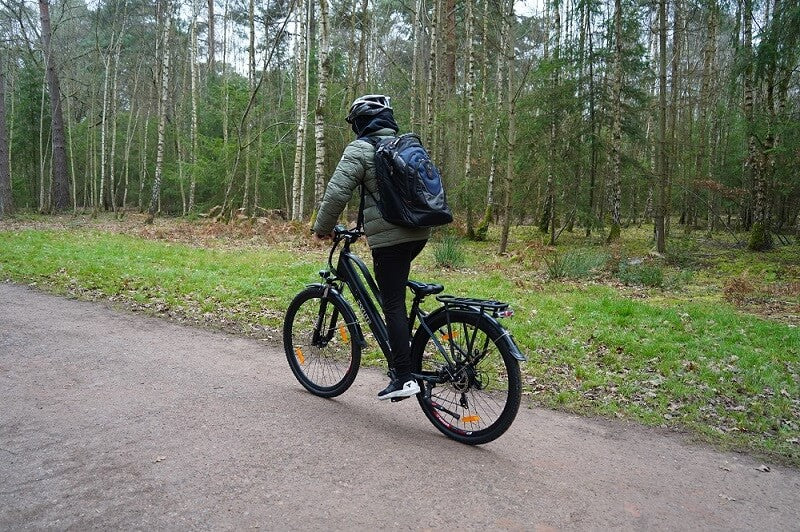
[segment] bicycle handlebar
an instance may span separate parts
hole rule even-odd
[[[343,225],[336,225],[333,230],[333,236],[335,241],[347,240],[350,243],[355,242],[359,238],[364,235],[363,231],[356,228],[352,229],[348,229]]]
[[[333,264],[333,256],[340,243],[344,240],[346,248],[352,243],[365,234],[363,231],[356,228],[352,229],[348,229],[343,225],[336,225],[333,230],[332,240],[334,241],[330,251],[328,259],[328,264],[330,271],[335,271]]]

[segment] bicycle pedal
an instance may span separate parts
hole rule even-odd
[[[391,402],[397,402],[402,401],[409,398],[409,396],[405,396],[407,397],[395,397],[391,398]]]

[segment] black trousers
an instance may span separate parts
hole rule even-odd
[[[390,347],[392,352],[392,358],[389,362],[390,366],[394,368],[398,378],[408,378],[411,370],[409,329],[406,302],[406,285],[409,277],[411,262],[417,257],[424,247],[428,240],[419,240],[386,247],[372,249],[373,264],[376,282],[381,293],[382,304],[387,326]]]

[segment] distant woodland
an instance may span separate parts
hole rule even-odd
[[[665,251],[671,233],[693,230],[739,232],[752,249],[768,249],[785,234],[798,231],[800,207],[800,0],[542,0],[522,3],[508,0],[117,0],[0,0],[0,217],[16,211],[99,213],[202,216],[224,221],[273,215],[299,221],[311,219],[342,150],[354,137],[344,119],[352,98],[365,93],[390,94],[401,130],[418,132],[444,174],[450,202],[467,237],[484,240],[490,225],[498,226],[500,252],[505,250],[511,225],[536,226],[553,245],[564,230],[602,234],[612,241],[627,224],[652,224],[656,250]]]

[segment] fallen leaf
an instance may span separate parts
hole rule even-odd
[[[158,463],[165,460],[167,458],[164,456],[159,456],[157,457],[156,457],[153,463]]]

